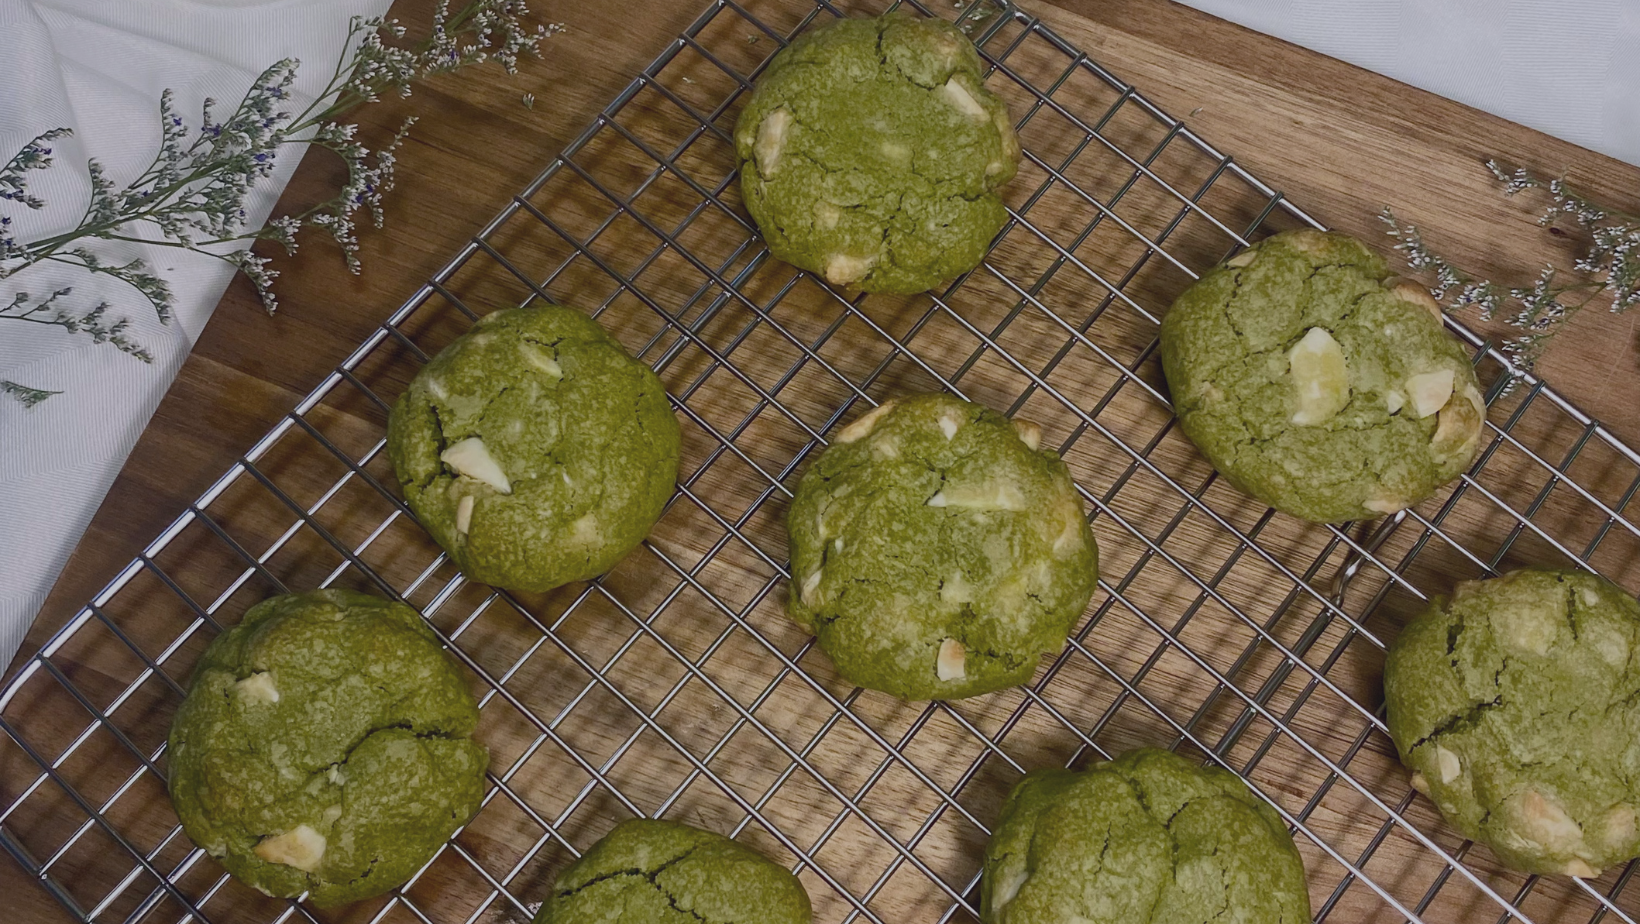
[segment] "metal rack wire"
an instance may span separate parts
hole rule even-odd
[[[1271,513],[1224,486],[1175,430],[1154,357],[1156,312],[1198,273],[1259,234],[1316,222],[1023,9],[989,0],[955,10],[993,68],[989,81],[1018,115],[1026,162],[1008,193],[1011,218],[984,266],[942,292],[917,298],[845,297],[770,259],[738,206],[730,126],[739,101],[772,51],[819,19],[883,8],[812,0],[716,0],[576,141],[13,678],[0,699],[0,844],[81,921],[523,921],[561,867],[624,816],[665,814],[733,834],[792,866],[808,886],[821,922],[973,919],[979,854],[1003,794],[1030,767],[1079,764],[1141,744],[1169,745],[1237,772],[1296,830],[1319,920],[1635,921],[1634,865],[1589,882],[1515,875],[1456,837],[1406,785],[1377,709],[1383,641],[1421,601],[1454,582],[1525,562],[1585,566],[1635,589],[1640,457],[1538,380],[1509,391],[1507,362],[1463,327],[1492,404],[1489,444],[1463,481],[1431,502],[1360,531],[1308,526]],[[229,879],[182,836],[163,792],[164,733],[195,658],[218,629],[267,593],[334,583],[403,598],[422,610],[483,690],[480,736],[492,749],[491,786],[481,813],[402,891],[337,915],[261,896]],[[1095,520],[1105,576],[1091,611],[1030,687],[956,703],[907,704],[848,687],[781,613],[786,575],[783,514],[795,475],[839,422],[890,395],[938,387],[1038,420],[1071,466]],[[546,298],[586,308],[663,376],[685,428],[685,470],[676,497],[646,546],[598,582],[527,599],[465,582],[408,517],[381,449],[386,408],[421,362],[488,309]]]

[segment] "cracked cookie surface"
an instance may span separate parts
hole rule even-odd
[[[642,541],[662,512],[676,485],[681,431],[661,383],[649,367],[633,358],[593,320],[569,307],[546,305],[493,312],[448,346],[421,370],[391,411],[387,446],[407,502],[426,528],[470,579],[509,589],[539,592],[604,573]]]
[[[169,792],[186,834],[236,877],[267,894],[291,898],[307,890],[316,906],[334,905],[382,893],[406,881],[480,805],[488,756],[470,737],[478,717],[476,704],[459,671],[414,609],[376,597],[338,589],[269,598],[250,609],[240,624],[220,635],[205,651],[172,725],[168,742]]]
[[[534,920],[535,924],[807,924],[812,919],[809,899],[798,879],[782,867],[728,838],[675,822],[635,819],[621,823],[560,874]]]
[[[845,679],[910,700],[962,698],[1030,681],[1042,653],[1059,651],[1097,586],[1097,548],[1067,467],[1055,452],[1039,448],[1040,428],[948,395],[927,394],[885,403],[841,429],[800,481],[788,516],[793,576],[789,615],[814,633]]]
[[[1247,924],[1305,924],[1311,917],[1303,863],[1280,817],[1227,770],[1203,767],[1167,751],[1140,748],[1080,772],[1057,769],[1030,772],[1009,794],[985,852],[980,913],[986,924],[1057,924],[1068,921],[1096,921],[1108,924],[1201,924],[1225,920]]]
[[[1404,763],[1414,772],[1414,786],[1427,794],[1450,823],[1464,835],[1486,844],[1508,865],[1532,873],[1593,876],[1609,866],[1640,855],[1640,668],[1634,657],[1640,641],[1640,604],[1613,584],[1581,572],[1521,570],[1496,579],[1459,583],[1450,598],[1438,598],[1403,629],[1388,651],[1384,678],[1388,728]]]
[[[1239,489],[1280,510],[1313,522],[1340,522],[1396,512],[1424,500],[1466,470],[1479,448],[1486,409],[1466,350],[1441,324],[1439,308],[1422,286],[1393,280],[1383,260],[1361,243],[1343,235],[1303,230],[1278,234],[1251,247],[1205,275],[1177,299],[1161,323],[1162,361],[1182,429],[1221,474]]]
[[[908,294],[924,291],[976,267],[1008,214],[996,190],[1015,175],[1021,151],[1004,102],[983,85],[984,67],[970,40],[948,22],[892,14],[874,19],[841,19],[801,35],[769,63],[735,128],[743,197],[774,256],[833,282],[869,291]]]

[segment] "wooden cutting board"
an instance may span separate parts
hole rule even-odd
[[[441,79],[408,101],[391,100],[361,114],[365,139],[380,141],[411,111],[423,117],[404,148],[385,229],[362,234],[363,275],[351,277],[325,242],[310,239],[299,258],[279,261],[281,313],[269,318],[242,280],[230,288],[59,581],[11,670],[30,654],[477,230],[700,12],[694,0],[632,0],[618,5],[536,0],[541,18],[568,26],[513,78],[485,68]],[[1424,229],[1428,238],[1460,265],[1501,280],[1527,281],[1545,260],[1565,264],[1574,246],[1538,228],[1529,201],[1503,199],[1481,162],[1488,156],[1568,175],[1577,185],[1618,206],[1635,207],[1639,169],[1163,0],[1038,0],[1024,4],[1109,69],[1137,87],[1312,214],[1333,226],[1389,247],[1376,216],[1386,204]],[[1591,311],[1561,338],[1541,370],[1554,385],[1629,441],[1640,445],[1640,379],[1632,318]],[[67,921],[67,916],[8,861],[0,861],[0,884],[18,921]],[[328,196],[341,183],[342,165],[318,153],[303,163],[278,208],[290,211]],[[400,0],[394,13],[412,24],[426,18],[431,2]]]

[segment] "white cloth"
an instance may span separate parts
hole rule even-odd
[[[232,110],[261,71],[282,57],[300,58],[297,111],[321,88],[342,48],[350,15],[382,15],[390,0],[0,0],[0,35],[6,36],[6,89],[0,96],[0,162],[42,131],[66,125],[76,134],[52,143],[55,167],[29,173],[31,192],[48,203],[37,213],[9,201],[0,205],[23,241],[74,227],[90,189],[85,160],[96,157],[122,186],[145,167],[158,148],[158,99],[165,87],[175,91],[177,109],[195,127],[204,98],[216,98],[218,119]],[[231,269],[217,260],[169,248],[99,245],[93,248],[110,259],[143,257],[169,280],[175,295],[176,321],[162,326],[143,297],[118,283],[37,267],[0,283],[4,304],[19,290],[40,296],[68,284],[75,292],[59,304],[85,311],[106,298],[115,316],[132,318],[134,336],[154,354],[152,366],[59,328],[0,321],[0,379],[62,392],[30,410],[0,396],[0,671],[16,650],[49,590],[232,277]],[[274,175],[257,186],[247,208],[251,228],[263,223],[299,158],[283,156]]]
[[[47,128],[72,125],[78,134],[55,144],[58,167],[31,175],[35,192],[51,204],[43,214],[5,208],[25,231],[56,231],[71,224],[85,201],[85,157],[95,154],[118,181],[140,170],[155,149],[157,98],[164,87],[174,88],[180,110],[194,115],[206,95],[231,106],[266,65],[290,55],[308,62],[296,89],[312,94],[338,53],[350,14],[380,15],[389,0],[0,0],[0,35],[7,36],[8,83],[0,99],[0,157]],[[1617,53],[1640,47],[1640,0],[1187,0],[1191,5],[1636,163],[1640,163],[1640,55]],[[87,307],[106,296],[156,354],[152,367],[53,329],[16,331],[29,325],[0,322],[0,378],[64,392],[32,410],[0,398],[0,664],[7,662],[230,279],[228,269],[211,259],[156,247],[144,255],[165,273],[176,292],[177,324],[161,328],[139,295],[75,278],[73,304]],[[253,199],[249,222],[262,222],[297,160],[290,156]],[[39,294],[70,279],[41,274],[0,282],[0,297],[23,288]],[[140,254],[104,247],[110,257]]]
[[[1640,0],[1181,0],[1187,5],[1380,73],[1640,166]],[[1530,165],[1549,175],[1558,175],[1567,164]]]

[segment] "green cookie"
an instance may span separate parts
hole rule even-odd
[[[470,579],[500,587],[539,592],[604,573],[642,541],[662,512],[676,485],[681,433],[660,380],[582,313],[555,304],[493,312],[428,362],[394,406],[389,420],[388,449],[408,504],[426,528]]]
[[[456,666],[414,609],[372,596],[338,589],[265,599],[208,646],[171,728],[168,746],[170,796],[187,835],[238,879],[271,896],[294,897],[306,891],[317,906],[335,905],[383,893],[407,881],[480,806],[488,757],[484,747],[469,739],[478,719],[477,706]]]
[[[621,823],[560,875],[533,922],[538,924],[808,924],[812,915],[808,897],[797,877],[757,853],[729,839],[679,823],[636,819]]]
[[[889,15],[874,19],[841,19],[805,33],[773,58],[738,121],[736,132],[743,198],[774,256],[840,285],[856,286],[866,291],[910,294],[923,291],[977,267],[1008,213],[995,191],[1015,175],[1021,152],[1005,103],[983,86],[984,67],[971,41],[946,21]]]
[[[1280,817],[1232,774],[1219,768],[1204,768],[1164,750],[1138,749],[1083,771],[1041,770],[1030,773],[1011,791],[984,855],[981,915],[986,924],[1060,924],[1077,920],[1107,924],[1202,924],[1233,921],[1242,924],[1306,924],[1311,916],[1303,863]]]
[[[1030,681],[1041,653],[1059,651],[1097,586],[1097,549],[1067,468],[1054,451],[1038,449],[1041,428],[951,396],[930,394],[885,403],[841,430],[799,483],[788,518],[794,587],[789,608],[793,620],[814,632],[842,675],[853,683],[912,700],[966,697]]]
[[[1402,631],[1388,651],[1384,677],[1388,729],[1419,790],[1428,794],[1451,824],[1467,837],[1488,844],[1504,863],[1527,872],[1592,877],[1609,866],[1640,855],[1640,673],[1633,656],[1640,644],[1640,604],[1620,589],[1595,576],[1577,572],[1521,570],[1496,579],[1458,583],[1450,599],[1438,597]]]
[[[1184,291],[1161,321],[1162,361],[1183,431],[1233,485],[1277,509],[1313,522],[1340,522],[1396,512],[1424,500],[1466,470],[1479,446],[1486,410],[1465,348],[1442,327],[1439,307],[1419,285],[1393,282],[1382,259],[1362,244],[1343,235],[1304,230],[1279,234],[1243,251]]]

